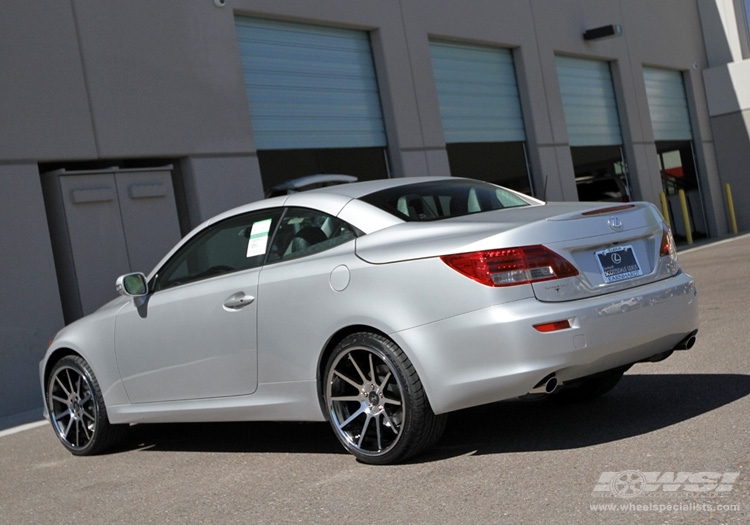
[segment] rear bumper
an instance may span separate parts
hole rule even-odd
[[[633,289],[592,298],[560,303],[543,303],[531,298],[487,308],[392,334],[410,358],[420,376],[434,411],[442,413],[524,395],[546,376],[553,373],[563,382],[640,361],[672,349],[698,326],[697,292],[692,277],[682,272],[673,277]],[[547,333],[538,332],[533,325],[570,319],[571,328]]]

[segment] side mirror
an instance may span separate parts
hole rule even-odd
[[[116,282],[116,288],[118,293],[126,297],[142,297],[148,295],[148,285],[146,277],[143,273],[136,273],[126,274],[119,277]]]

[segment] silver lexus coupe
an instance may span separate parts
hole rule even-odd
[[[91,455],[112,448],[132,423],[274,420],[279,421],[328,421],[344,448],[365,463],[386,464],[404,460],[433,446],[440,437],[449,412],[526,395],[547,394],[578,401],[609,392],[633,363],[661,360],[694,344],[698,321],[695,281],[678,266],[672,235],[656,207],[648,203],[547,203],[488,183],[456,178],[405,178],[340,185],[267,199],[227,211],[200,225],[173,248],[148,276],[138,272],[122,276],[115,283],[121,296],[57,333],[39,367],[46,415],[61,443],[75,455]]]

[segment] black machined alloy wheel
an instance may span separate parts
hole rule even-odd
[[[336,435],[346,449],[363,462],[374,464],[387,464],[406,459],[433,445],[439,438],[445,426],[445,416],[435,416],[430,407],[420,381],[413,367],[401,349],[391,341],[379,335],[367,333],[352,334],[342,340],[330,356],[325,372],[324,397],[328,417]]]
[[[346,438],[348,445],[364,454],[383,454],[396,445],[400,437],[405,413],[408,409],[403,397],[403,388],[397,375],[392,369],[385,356],[365,347],[352,347],[339,355],[333,364],[329,378],[329,392],[328,396],[330,412],[340,434]]]
[[[46,400],[50,420],[58,438],[69,451],[76,455],[93,455],[104,451],[115,444],[121,435],[122,427],[110,425],[107,416],[99,386],[87,362],[79,356],[68,356],[57,362],[52,369],[47,383]]]

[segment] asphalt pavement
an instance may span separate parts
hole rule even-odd
[[[552,401],[499,403],[453,413],[445,434],[434,450],[405,465],[377,467],[360,464],[340,447],[327,424],[254,423],[135,426],[124,448],[108,455],[80,458],[69,455],[57,441],[49,425],[32,424],[0,432],[0,523],[16,524],[225,523],[393,523],[397,524],[510,523],[602,524],[608,523],[750,523],[750,365],[748,299],[750,295],[750,235],[682,251],[678,257],[684,268],[697,279],[702,326],[695,346],[660,363],[635,365],[612,392],[593,402],[569,406]]]

